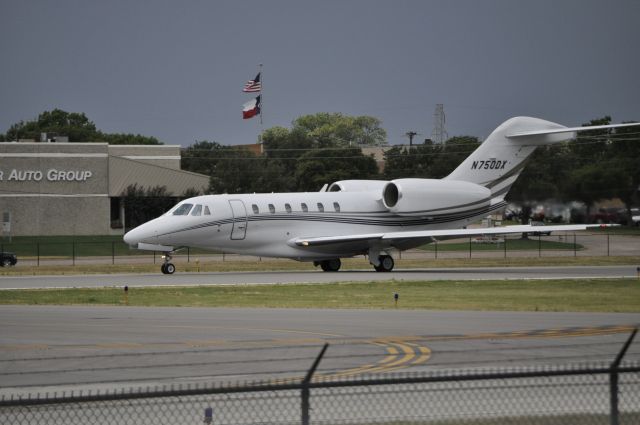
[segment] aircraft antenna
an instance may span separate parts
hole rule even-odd
[[[434,125],[431,137],[434,143],[439,144],[445,143],[448,138],[448,134],[445,128],[445,117],[444,108],[443,104],[436,104],[434,115]]]

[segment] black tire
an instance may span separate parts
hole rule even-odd
[[[172,274],[174,273],[176,269],[174,265],[171,263],[167,263],[165,266],[165,270],[166,274]]]
[[[389,272],[393,270],[395,264],[393,259],[391,256],[387,255],[383,255],[378,258],[380,262],[379,266],[374,266],[374,269],[378,272]]]
[[[161,271],[163,274],[167,274],[166,267],[166,263],[163,263],[161,266]]]
[[[341,260],[339,259],[332,259],[330,260],[324,260],[320,262],[320,265],[323,271],[328,272],[336,272],[340,269],[341,265]]]
[[[4,267],[8,267],[12,265],[11,260],[7,258],[6,258],[4,259],[3,259],[0,265],[0,266]]]

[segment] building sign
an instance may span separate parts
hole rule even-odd
[[[23,170],[13,169],[9,171],[0,170],[0,181],[18,181],[23,182],[32,181],[39,182],[44,180],[52,182],[85,182],[90,179],[93,175],[92,171],[86,170],[66,170],[50,169],[45,172],[38,170]]]

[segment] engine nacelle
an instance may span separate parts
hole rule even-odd
[[[488,206],[491,199],[491,193],[489,189],[476,184],[462,181],[429,179],[407,178],[405,179],[397,179],[386,183],[382,192],[382,200],[385,207],[391,212],[401,215],[424,215],[460,212],[466,210],[476,209]]]
[[[373,191],[378,193],[384,188],[388,181],[376,180],[345,180],[332,183],[329,187],[327,191],[332,192],[354,192]]]

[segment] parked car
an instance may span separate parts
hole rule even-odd
[[[6,252],[0,252],[0,266],[3,267],[14,266],[17,262],[17,258],[15,254],[14,253]]]
[[[640,209],[636,208],[632,208],[631,210],[632,218],[632,224],[635,226],[640,226]]]
[[[549,231],[545,231],[541,230],[541,231],[530,232],[528,233],[529,235],[538,236],[548,236],[552,233]],[[532,226],[545,226],[545,223],[541,221],[531,221],[530,224]]]

